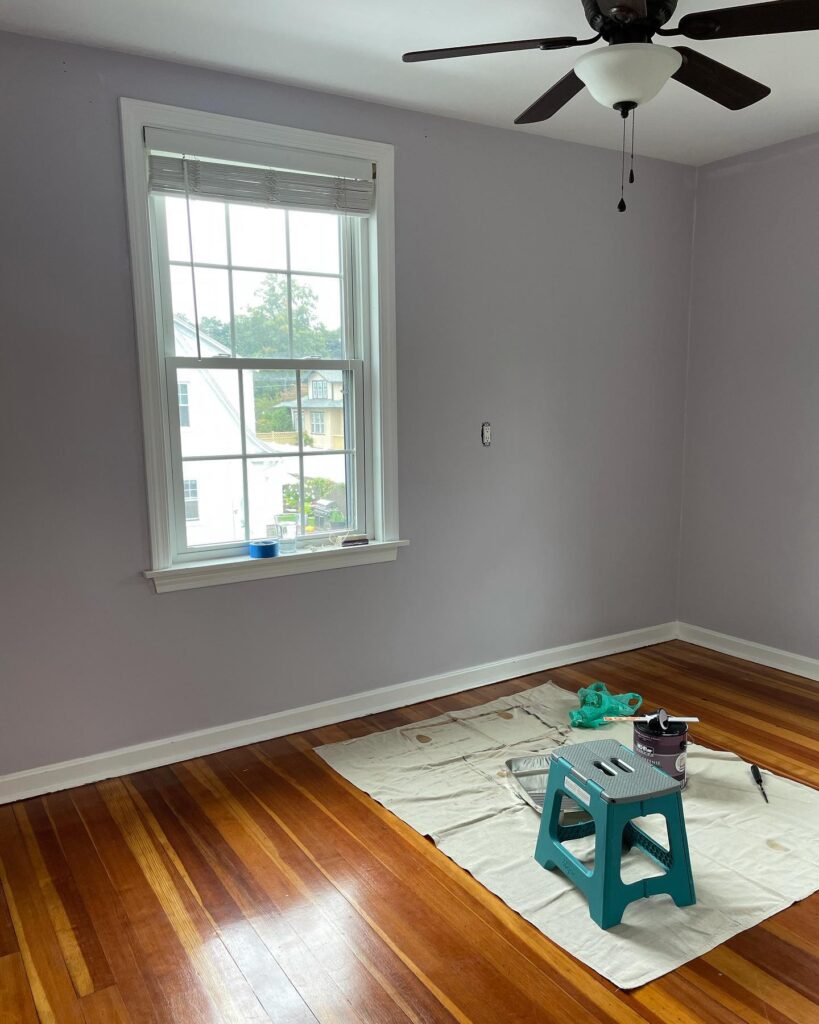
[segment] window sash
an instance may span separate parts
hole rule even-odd
[[[341,331],[344,355],[360,358],[371,353],[369,334],[369,243],[363,220],[340,215],[339,274],[295,269],[290,266],[290,225],[286,223],[287,266],[282,268],[259,268],[233,263],[231,256],[231,229],[227,206],[225,206],[225,226],[228,263],[213,263],[196,260],[192,248],[190,253],[191,261],[170,260],[167,225],[163,196],[151,195],[149,199],[149,220],[151,233],[155,291],[159,298],[160,349],[167,355],[175,355],[171,276],[170,267],[184,267],[191,275],[191,284],[195,302],[196,292],[195,272],[200,269],[217,269],[227,272],[230,321],[230,347],[233,358],[237,354],[234,321],[233,273],[256,272],[283,276],[287,279],[290,356],[294,356],[294,337],[290,301],[293,279],[317,278],[339,280],[341,295]],[[195,304],[194,313],[198,351],[200,330],[198,309]]]
[[[363,355],[370,352],[369,325],[369,278],[367,233],[361,229],[362,220],[341,216],[339,275],[309,275],[287,270],[289,276],[328,276],[340,279],[342,304],[342,337],[346,358],[332,360],[298,357],[292,354],[293,340],[291,323],[290,357],[271,359],[230,355],[219,357],[176,356],[169,267],[179,262],[169,260],[163,197],[151,195],[150,202],[161,329],[160,348],[164,354],[169,450],[168,481],[169,515],[169,535],[172,563],[245,556],[249,539],[248,462],[259,455],[242,452],[228,457],[242,460],[242,486],[244,502],[245,539],[195,547],[188,544],[181,490],[183,469],[179,423],[177,370],[183,367],[240,370],[247,369],[350,370],[354,377],[346,430],[352,447],[324,452],[347,456],[346,472],[348,507],[355,508],[355,520],[349,528],[374,537],[373,463],[369,449],[370,367]],[[296,539],[297,550],[327,539],[332,534],[316,532]],[[305,430],[300,408],[297,419],[300,446]],[[232,306],[231,300],[231,347],[235,353]],[[300,491],[303,495],[304,473],[299,474]],[[232,269],[229,240],[227,271]],[[305,459],[310,458],[309,449],[301,453]],[[201,265],[195,262],[183,265],[193,268]],[[276,458],[275,452],[261,458]],[[240,380],[240,402],[244,398]],[[242,448],[247,447],[242,433]]]
[[[348,528],[353,532],[370,534],[371,528],[365,437],[364,396],[364,360],[323,360],[232,358],[204,358],[167,356],[165,360],[167,391],[169,405],[172,488],[171,531],[175,562],[243,555],[251,538],[248,475],[247,466],[251,461],[284,459],[298,461],[300,497],[304,495],[305,463],[313,458],[331,455],[345,457]],[[295,371],[298,408],[300,413],[302,376],[316,369],[335,369],[349,372],[353,385],[345,403],[345,437],[351,442],[341,449],[310,449],[303,446],[304,425],[300,431],[298,452],[288,453],[247,451],[246,437],[248,429],[244,411],[242,374],[245,370],[285,369]],[[183,460],[180,421],[175,402],[179,387],[178,370],[192,367],[198,369],[228,369],[238,373],[241,450],[215,455],[186,456]],[[186,522],[185,467],[196,462],[227,461],[241,461],[245,539],[198,546],[188,545]],[[308,548],[332,536],[331,532],[304,533],[304,501],[300,500],[300,513],[302,534],[296,538],[296,549]]]

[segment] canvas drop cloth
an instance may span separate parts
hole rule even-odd
[[[655,979],[819,889],[819,791],[765,772],[768,806],[750,777],[749,766],[736,755],[691,744],[688,757],[689,781],[683,800],[697,899],[696,906],[680,909],[665,895],[635,901],[626,909],[622,924],[605,932],[590,920],[585,899],[560,873],[543,870],[532,858],[541,817],[518,793],[505,774],[506,759],[544,752],[562,744],[609,737],[631,745],[631,725],[618,723],[600,732],[568,728],[568,710],[578,704],[575,696],[549,683],[467,710],[454,712],[421,723],[317,748],[317,753],[337,772],[437,844],[438,848],[557,944],[621,988],[633,988]],[[626,882],[657,871],[634,850],[623,861],[623,875]],[[592,852],[593,838],[572,852],[584,859]],[[649,825],[650,817],[642,827],[662,840],[664,834]]]

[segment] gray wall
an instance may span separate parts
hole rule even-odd
[[[819,199],[819,134],[700,169],[697,192],[689,378],[687,393],[685,473],[679,617],[684,621],[812,657],[819,657]]]
[[[0,236],[2,543],[0,774],[218,724],[674,618],[694,171],[689,168],[641,160],[626,216],[616,213],[619,156],[610,152],[157,61],[0,34]],[[397,562],[157,596],[140,575],[149,557],[133,318],[117,106],[122,95],[393,143],[397,146],[397,253],[401,533],[412,541]],[[493,423],[493,446],[483,450],[478,431],[484,418]]]

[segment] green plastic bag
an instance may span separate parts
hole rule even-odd
[[[610,694],[605,684],[598,681],[578,691],[580,707],[569,712],[570,725],[576,728],[599,728],[606,725],[604,718],[608,716],[633,716],[642,704],[643,698],[637,693],[614,695]]]

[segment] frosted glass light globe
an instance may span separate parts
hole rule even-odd
[[[592,51],[579,58],[574,67],[575,73],[584,83],[595,100],[607,107],[612,108],[619,103],[633,103],[641,105],[655,97],[667,81],[680,68],[682,61],[682,55],[670,47],[648,43],[626,43],[612,45]]]

